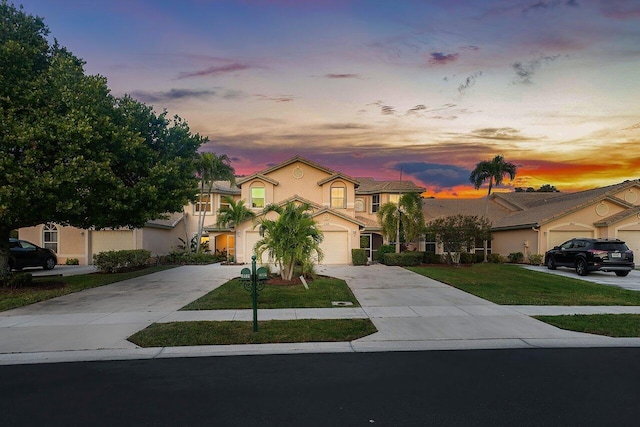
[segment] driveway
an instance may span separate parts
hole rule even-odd
[[[522,266],[525,268],[536,271],[582,280],[609,286],[614,286],[629,290],[640,291],[640,270],[632,270],[627,277],[618,277],[612,272],[607,272],[595,271],[591,272],[586,276],[578,276],[574,269],[563,267],[559,267],[555,270],[550,270],[544,266]]]
[[[363,267],[341,266],[318,267],[319,273],[341,278],[345,280],[361,304],[363,309],[377,327],[379,332],[353,342],[357,346],[372,347],[384,343],[395,342],[402,348],[412,348],[422,342],[446,341],[449,348],[452,344],[472,341],[477,348],[490,348],[498,343],[502,346],[538,345],[543,342],[580,340],[591,335],[562,330],[536,320],[511,308],[498,305],[400,267],[389,267],[381,264]]]
[[[240,268],[215,265],[201,266],[184,266],[56,298],[0,313],[0,353],[57,351],[64,350],[123,349],[137,348],[134,344],[126,341],[127,337],[174,312],[190,302],[199,298],[239,274]]]

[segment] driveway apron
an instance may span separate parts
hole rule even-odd
[[[536,320],[512,309],[492,303],[447,285],[412,272],[403,268],[380,265],[358,267],[340,266],[326,266],[319,269],[320,273],[341,278],[345,280],[377,328],[379,332],[356,341],[358,343],[401,341],[462,340],[497,340],[512,339],[525,340],[575,338],[584,337],[585,334],[564,331]]]

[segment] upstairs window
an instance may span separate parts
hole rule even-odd
[[[378,194],[374,194],[373,196],[372,194],[371,212],[374,213],[378,212],[380,205],[380,195]]]
[[[265,207],[265,187],[261,185],[251,186],[251,207],[254,208],[261,209]]]
[[[346,209],[346,186],[342,183],[334,183],[331,188],[331,208],[340,209]]]
[[[202,194],[200,195],[199,195],[196,201],[194,208],[195,212],[211,212],[212,210],[211,195],[206,194]]]

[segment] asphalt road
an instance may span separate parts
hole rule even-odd
[[[367,426],[486,425],[496,426],[593,425],[636,426],[640,417],[640,348],[615,348],[611,349],[539,349],[424,352],[224,357],[0,366],[0,423],[4,426],[52,425],[193,426]]]

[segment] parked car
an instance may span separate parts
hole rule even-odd
[[[615,272],[616,276],[627,276],[631,270],[635,268],[633,251],[622,240],[615,239],[574,238],[546,252],[545,257],[545,265],[552,270],[559,266],[575,268],[578,275],[585,276],[591,271]]]
[[[54,251],[36,245],[27,241],[11,238],[9,240],[10,251],[9,258],[9,268],[11,269],[20,270],[26,267],[42,267],[43,269],[50,270],[54,268],[57,264],[57,257]]]

